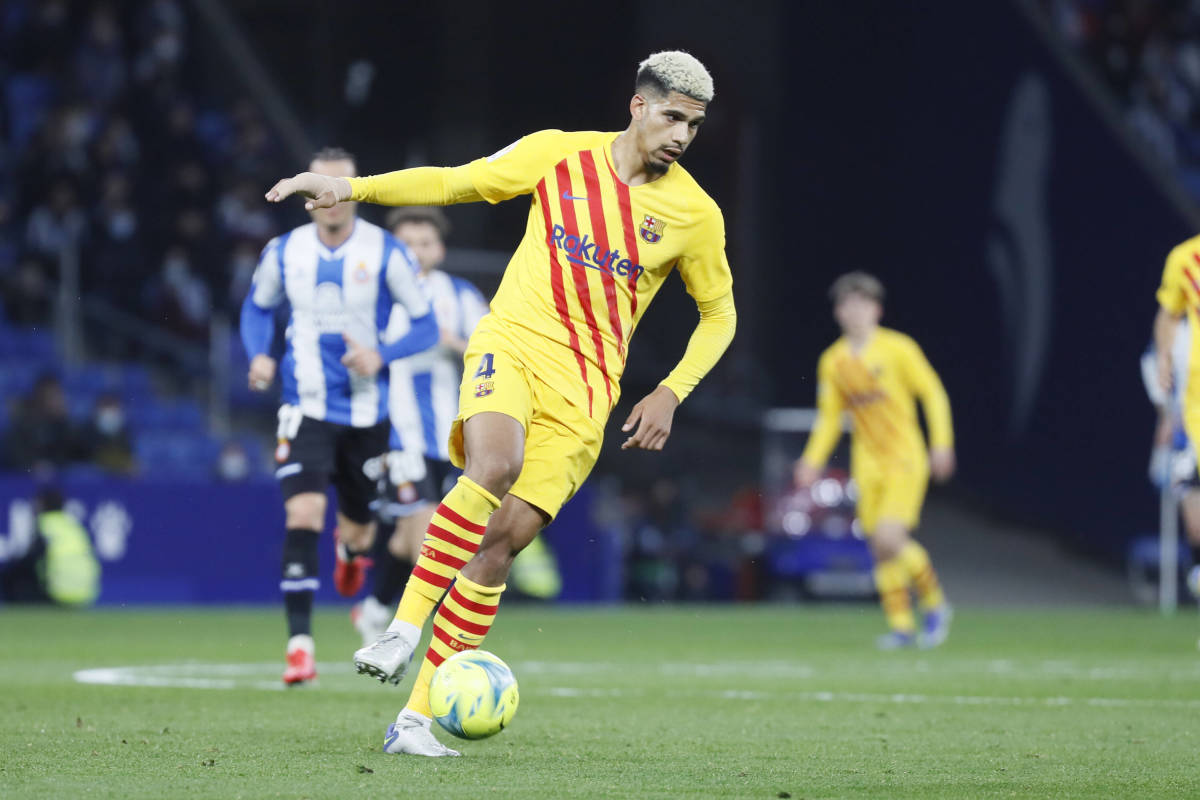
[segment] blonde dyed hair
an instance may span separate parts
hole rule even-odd
[[[663,93],[676,92],[707,104],[714,97],[714,85],[710,73],[698,59],[684,51],[660,51],[652,54],[639,64],[635,88],[639,92],[646,86],[654,87]]]

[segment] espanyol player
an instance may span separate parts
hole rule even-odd
[[[331,483],[337,492],[338,554],[334,580],[339,593],[350,596],[363,586],[365,561],[361,556],[373,544],[375,528],[369,506],[376,487],[363,465],[388,450],[388,376],[382,365],[433,346],[439,333],[425,293],[417,285],[415,267],[407,248],[381,228],[356,217],[356,203],[311,210],[312,222],[273,239],[265,247],[241,313],[241,336],[250,362],[249,385],[255,392],[269,389],[278,367],[268,352],[273,326],[273,309],[286,300],[290,305],[285,354],[279,367],[282,383],[276,458],[286,517],[282,582],[289,635],[284,683],[293,686],[316,679],[311,621],[313,592],[319,586],[317,540],[326,516],[326,489]],[[314,156],[309,170],[320,175],[343,177],[357,174],[354,157],[340,148],[325,148]],[[407,334],[387,344],[380,343],[394,309],[401,309],[410,322]]]
[[[474,284],[439,269],[446,257],[445,240],[451,226],[444,212],[435,207],[406,207],[393,209],[386,218],[386,228],[409,248],[418,265],[418,283],[430,300],[440,333],[437,346],[391,364],[389,404],[392,427],[390,447],[378,511],[378,521],[390,535],[385,545],[376,549],[372,593],[354,608],[351,615],[365,645],[371,644],[393,620],[396,599],[419,556],[421,545],[439,499],[451,489],[462,472],[450,463],[449,444],[451,426],[459,411],[458,397],[467,342],[477,323],[488,313],[488,304]],[[407,315],[399,311],[392,318],[388,336],[401,335],[409,326]]]

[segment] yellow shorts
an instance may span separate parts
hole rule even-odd
[[[508,342],[496,332],[479,330],[471,337],[464,358],[465,369],[460,391],[459,413],[451,428],[449,450],[452,463],[462,468],[465,460],[462,431],[463,422],[477,413],[490,411],[504,414],[518,420],[525,429],[525,448],[522,472],[510,492],[553,517],[581,486],[596,462],[602,446],[604,420],[591,419],[586,412],[567,402],[562,395],[540,380],[508,350]]]
[[[864,533],[871,535],[881,521],[901,522],[910,532],[917,527],[928,483],[928,468],[887,470],[871,468],[856,471],[854,476],[858,491],[857,514]]]

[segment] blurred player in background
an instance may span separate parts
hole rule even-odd
[[[462,472],[451,464],[448,448],[451,426],[458,413],[458,390],[462,377],[464,353],[471,333],[488,310],[485,298],[471,282],[439,270],[446,256],[445,239],[451,225],[442,210],[434,207],[396,208],[387,215],[386,225],[396,238],[407,245],[419,265],[418,283],[430,301],[439,330],[439,342],[434,348],[391,363],[389,404],[392,432],[378,514],[380,523],[392,532],[375,557],[372,593],[353,611],[354,622],[366,646],[384,632],[394,616],[394,602],[420,553],[420,547],[438,501],[451,489]],[[400,335],[410,327],[406,313],[399,311],[393,313],[388,335]]]
[[[466,471],[438,507],[387,635],[355,654],[356,667],[383,680],[399,681],[419,641],[423,625],[444,593],[433,636],[408,703],[385,735],[385,752],[437,756],[458,754],[438,743],[430,731],[429,682],[436,667],[452,653],[478,647],[492,624],[513,558],[547,525],[583,482],[599,455],[605,422],[618,398],[629,338],[648,305],[673,269],[679,272],[701,315],[683,359],[658,387],[634,406],[622,429],[631,434],[621,447],[661,450],[668,437],[676,407],[715,364],[733,337],[736,319],[721,210],[677,162],[694,139],[713,94],[711,76],[695,57],[679,51],[654,54],[638,66],[629,126],[622,132],[537,131],[492,155],[455,168],[420,168],[350,180],[306,173],[278,182],[266,195],[274,203],[296,193],[307,196],[312,209],[352,199],[400,206],[503,201],[526,193],[533,197],[525,235],[507,268],[490,310],[469,340],[458,415],[451,429],[451,458]]]
[[[364,472],[365,463],[388,450],[387,377],[381,365],[430,347],[436,342],[437,328],[427,300],[416,283],[416,268],[405,248],[385,230],[357,218],[355,203],[311,210],[313,221],[271,240],[264,249],[241,314],[241,335],[250,363],[248,382],[253,391],[267,391],[278,369],[268,352],[273,331],[273,310],[286,300],[290,305],[286,349],[281,366],[282,392],[276,457],[286,516],[281,588],[284,597],[289,637],[284,683],[295,686],[316,679],[311,621],[313,593],[319,584],[317,539],[326,519],[326,489],[331,483],[337,491],[338,555],[334,586],[345,596],[358,591],[364,579],[361,555],[373,544],[374,525],[369,507],[376,485]],[[326,176],[355,175],[354,157],[338,148],[326,148],[315,155],[309,169]],[[379,344],[394,306],[402,308],[412,321],[408,334],[381,348]]]
[[[1157,345],[1152,343],[1141,359],[1141,369],[1144,386],[1157,414],[1149,473],[1151,482],[1160,488],[1173,487],[1178,491],[1179,505],[1190,550],[1192,565],[1187,574],[1186,584],[1194,597],[1200,598],[1200,478],[1197,474],[1197,462],[1194,447],[1183,428],[1182,402],[1186,392],[1191,341],[1190,326],[1182,319],[1176,327],[1171,359],[1172,381],[1171,391],[1164,391],[1158,379]]]
[[[1200,385],[1200,360],[1197,356],[1197,342],[1200,332],[1200,237],[1194,237],[1173,248],[1167,256],[1160,286],[1156,295],[1159,307],[1153,330],[1157,382],[1164,400],[1174,400],[1186,438],[1193,445],[1200,440]],[[1186,582],[1193,593],[1200,597],[1200,536],[1194,535],[1187,491],[1180,500],[1194,564]],[[1185,315],[1187,343],[1186,348],[1178,346],[1177,342]]]
[[[918,345],[910,337],[879,325],[885,289],[876,278],[860,271],[841,276],[830,289],[835,316],[844,334],[822,354],[818,366],[818,416],[805,450],[796,465],[796,483],[806,488],[816,483],[841,433],[843,412],[849,412],[852,424],[851,473],[858,490],[857,513],[875,560],[874,579],[891,632],[879,638],[878,645],[885,650],[915,645],[934,647],[948,635],[951,613],[925,548],[910,537],[918,522],[930,474],[939,481],[948,480],[956,469],[949,401],[943,386]],[[917,420],[915,400],[920,398],[930,432],[928,450]],[[919,637],[909,593],[915,588],[924,616]]]

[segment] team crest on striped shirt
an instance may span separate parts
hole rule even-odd
[[[643,240],[649,243],[657,243],[662,237],[666,223],[657,218],[647,214],[644,218],[640,226],[640,234]]]
[[[359,283],[366,283],[371,278],[364,262],[360,262],[357,266],[355,271],[353,274],[354,280]]]

